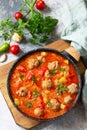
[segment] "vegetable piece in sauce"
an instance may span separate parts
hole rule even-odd
[[[20,73],[21,72],[25,73],[26,72],[26,68],[24,66],[20,65],[17,67],[17,69]]]
[[[27,102],[26,107],[28,108],[32,107],[32,103],[31,102]]]
[[[15,98],[14,101],[14,102],[17,107],[20,103],[18,98]]]
[[[46,67],[42,68],[38,71],[39,76],[40,74],[42,77],[45,73],[47,69]]]
[[[32,79],[32,84],[34,84],[36,80],[36,78],[33,74]]]
[[[66,77],[62,76],[64,77],[62,77],[59,79],[59,83],[61,83],[65,84],[67,81]]]
[[[32,93],[33,98],[38,98],[36,97],[40,96],[40,94],[37,90],[33,90]]]
[[[38,103],[38,108],[44,109],[45,108],[45,104],[43,102],[39,104]]]
[[[53,70],[49,70],[49,74],[51,75],[55,75],[56,74],[56,70],[54,68]]]
[[[29,71],[26,76],[27,81],[28,80],[32,79],[33,74],[34,75],[32,71]]]
[[[19,77],[22,79],[24,76],[24,74],[20,73],[19,72]]]

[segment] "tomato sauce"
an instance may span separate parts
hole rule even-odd
[[[75,100],[78,93],[79,85],[78,77],[76,72],[75,68],[69,60],[62,56],[62,55],[51,52],[47,52],[43,51],[45,52],[37,52],[33,54],[27,56],[17,63],[11,74],[10,79],[10,85],[11,95],[14,101],[14,103],[18,108],[19,109],[28,116],[38,119],[50,119],[62,115],[68,111],[72,106]],[[34,113],[36,108],[40,108],[40,110],[43,110],[43,114],[38,113]],[[70,92],[68,86],[70,85],[74,86],[72,84],[76,85],[74,93],[73,90],[74,88],[71,87]],[[51,99],[56,99],[57,104],[56,102],[55,104],[55,100],[52,104]]]

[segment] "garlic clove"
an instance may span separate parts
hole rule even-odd
[[[0,57],[0,63],[5,62],[7,59],[7,54],[2,54]]]
[[[18,33],[14,33],[14,36],[13,34],[12,38],[14,41],[19,43],[20,41],[21,43],[22,38]]]

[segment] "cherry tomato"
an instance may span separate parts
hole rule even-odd
[[[15,12],[14,14],[14,18],[17,19],[21,19],[23,16],[24,15],[20,12]]]
[[[37,0],[35,5],[38,10],[43,10],[46,6],[45,2],[42,0]]]
[[[13,54],[15,55],[19,53],[20,49],[18,45],[14,45],[10,46],[10,47],[9,51]]]

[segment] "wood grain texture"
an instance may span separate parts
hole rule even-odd
[[[12,62],[11,62],[5,65],[0,67],[0,88],[5,99],[12,114],[16,123],[22,127],[26,128],[27,129],[31,128],[39,124],[41,122],[34,120],[33,120],[23,116],[23,115],[18,112],[20,111],[17,111],[17,110],[13,105],[10,100],[8,95],[6,86],[7,76],[11,67],[15,61],[14,61]],[[44,47],[47,48],[52,48],[57,50],[62,51],[68,48],[70,45],[69,43],[61,40],[57,40],[59,41],[56,41]],[[80,60],[77,65],[80,70],[81,75],[83,75],[84,71],[85,71],[85,67],[82,62],[81,60]]]

